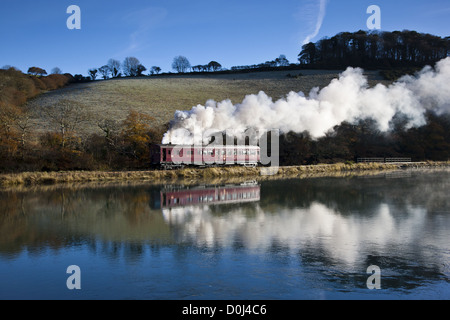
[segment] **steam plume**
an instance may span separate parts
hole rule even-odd
[[[223,132],[232,130],[237,136],[250,128],[260,131],[279,129],[282,134],[291,131],[299,133],[308,131],[313,138],[319,138],[323,136],[334,127],[345,121],[352,122],[362,119],[371,118],[375,120],[380,130],[384,132],[389,131],[391,121],[395,115],[400,113],[407,116],[407,128],[424,125],[425,121],[424,113],[430,109],[439,114],[450,112],[450,57],[437,62],[436,68],[426,67],[415,76],[405,76],[389,86],[379,84],[374,87],[370,88],[362,70],[358,68],[349,68],[323,89],[315,88],[310,92],[308,97],[302,92],[297,93],[291,92],[286,97],[275,102],[263,92],[256,95],[249,95],[239,104],[234,105],[228,100],[218,102],[211,100],[207,101],[205,106],[201,105],[194,107],[189,111],[177,111],[171,123],[171,128],[164,136],[163,143],[184,144],[200,144],[206,142],[197,140],[193,133],[197,130]]]

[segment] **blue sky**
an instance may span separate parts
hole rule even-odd
[[[103,66],[111,57],[121,61],[128,56],[136,56],[146,67],[159,66],[166,72],[171,70],[172,59],[178,55],[185,55],[193,65],[205,64],[214,59],[227,68],[237,65],[255,64],[274,59],[284,53],[291,62],[297,62],[297,56],[305,39],[319,30],[313,41],[344,31],[367,30],[366,22],[369,16],[366,12],[368,5],[378,5],[381,9],[381,30],[390,31],[406,29],[443,36],[450,36],[450,0],[411,1],[363,0],[328,0],[323,8],[323,20],[320,24],[320,0],[128,0],[0,0],[0,66],[12,65],[26,72],[30,66],[42,67],[48,71],[57,66],[64,72],[87,75],[88,69]],[[70,30],[65,26],[69,15],[66,11],[69,5],[78,5],[81,9],[81,30]]]

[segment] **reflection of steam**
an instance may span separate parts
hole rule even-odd
[[[275,243],[294,252],[310,247],[325,250],[327,256],[341,263],[351,265],[363,257],[359,255],[369,252],[388,251],[392,247],[413,247],[425,225],[426,209],[407,207],[408,216],[396,222],[396,212],[387,204],[381,204],[372,216],[362,216],[354,215],[346,216],[320,203],[315,202],[307,209],[282,209],[277,213],[265,211],[257,204],[250,215],[244,209],[238,208],[228,213],[226,217],[213,215],[209,206],[179,208],[164,211],[164,218],[170,225],[179,229],[179,241],[188,241],[193,242],[200,246],[214,246],[231,247],[238,241],[249,250],[266,252]],[[436,239],[428,239],[424,237],[419,241],[434,243]]]

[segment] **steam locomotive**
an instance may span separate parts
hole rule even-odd
[[[251,167],[256,167],[260,162],[260,147],[256,146],[236,145],[219,145],[197,146],[187,146],[167,144],[161,144],[151,146],[151,165],[167,169],[182,168],[188,166],[202,167],[217,166],[226,166],[235,165]]]

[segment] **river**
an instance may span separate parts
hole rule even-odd
[[[9,189],[0,191],[0,299],[82,299],[215,300],[396,299],[450,299],[450,170],[408,170],[365,176],[296,179],[209,185],[196,183],[164,185],[149,184],[45,186],[37,188]]]

